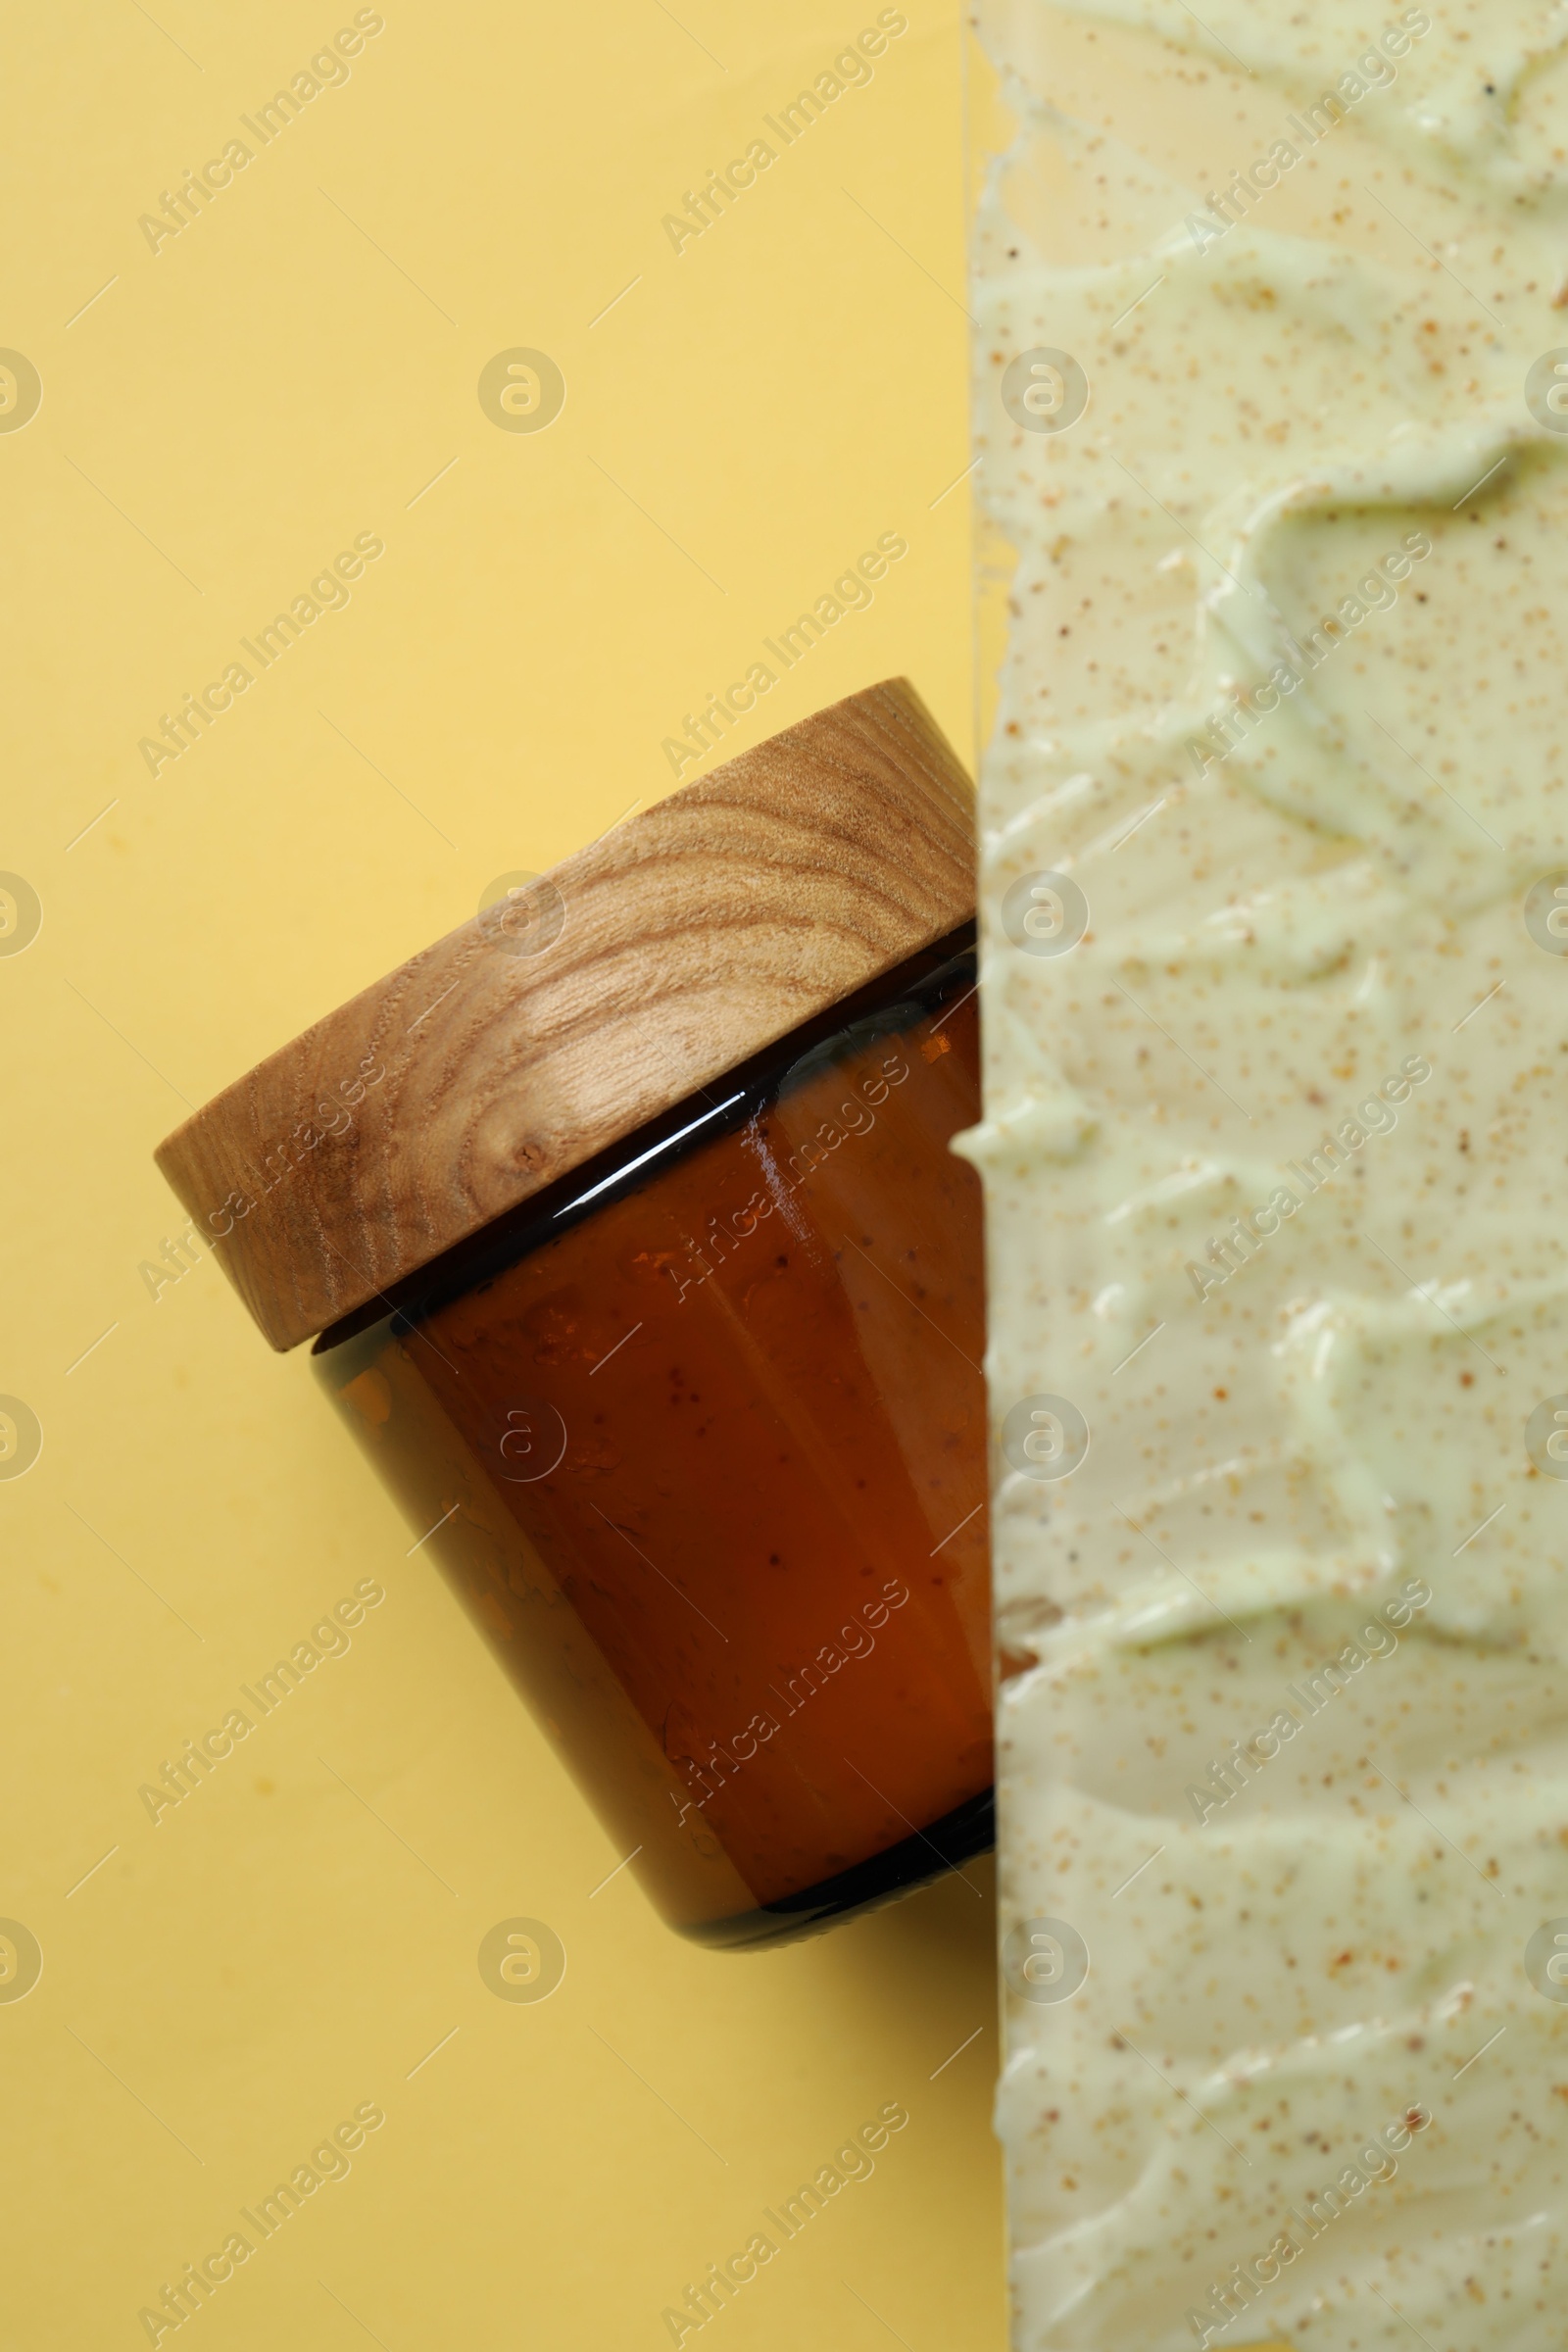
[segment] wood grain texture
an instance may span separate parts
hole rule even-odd
[[[536,892],[560,929],[547,945],[520,955],[502,906],[473,918],[331,1013],[199,1109],[158,1149],[157,1161],[274,1348],[310,1338],[512,1207],[973,915],[975,892],[974,802],[969,780],[907,680],[893,680],[852,696],[699,778],[560,864]]]

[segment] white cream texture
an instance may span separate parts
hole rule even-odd
[[[1072,1999],[1020,1998],[1014,1936],[999,2126],[1008,2157],[1018,2352],[1162,2352],[1197,2342],[1414,2352],[1561,2352],[1568,2330],[1562,2239],[1568,2132],[1568,2014],[1526,1947],[1568,1904],[1568,1488],[1531,1462],[1526,1418],[1568,1383],[1568,963],[1526,927],[1525,893],[1568,858],[1568,446],[1525,402],[1532,364],[1568,341],[1568,17],[1519,0],[1431,0],[1428,29],[1311,150],[1287,124],[1409,12],[1305,0],[1084,0],[1057,10],[982,0],[980,31],[1009,112],[975,227],[982,509],[1015,556],[998,718],[983,771],[987,1117],[967,1143],[989,1188],[993,1403],[1065,1396],[1093,1433],[1083,1465],[1054,1484],[1003,1464],[996,1497],[1004,1929],[1066,1922],[1091,1958]],[[1036,346],[1070,353],[1090,379],[1088,413],[1067,432],[1019,430],[999,398],[1005,364]],[[1091,910],[1082,944],[1055,957],[1027,954],[1003,928],[1008,888],[1040,872],[1070,875]],[[1186,224],[1282,137],[1302,157],[1223,237]],[[1223,761],[1190,747],[1274,672]],[[1356,2152],[1414,2110],[1432,2117],[1386,2171]],[[1291,1173],[1338,1132],[1346,1165],[1315,1192]],[[1288,1690],[1335,1657],[1343,1685],[1314,1711]],[[1337,2183],[1343,2210],[1314,2232],[1302,2201]],[[1336,614],[1315,668],[1288,651]]]

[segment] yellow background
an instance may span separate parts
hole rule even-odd
[[[714,2323],[730,2346],[946,2352],[1004,2341],[989,1865],[808,1944],[754,1958],[704,1955],[658,1925],[618,1860],[314,1389],[306,1354],[270,1355],[208,1255],[154,1299],[138,1270],[179,1228],[150,1151],[192,1105],[369,979],[472,912],[495,876],[546,866],[674,782],[661,743],[886,530],[910,554],[743,723],[737,747],[884,674],[906,670],[971,760],[966,439],[957,16],[928,11],[705,236],[674,253],[661,220],[877,15],[874,7],[616,0],[595,11],[388,2],[383,32],[183,232],[151,251],[137,223],[353,17],[323,1],[241,12],[203,0],[67,0],[8,23],[7,273],[0,337],[40,370],[42,409],[0,442],[8,672],[0,861],[39,893],[42,932],[0,965],[8,1147],[0,1383],[42,1420],[37,1465],[1,1489],[8,1829],[0,1907],[40,1940],[42,1980],[0,2013],[8,2344],[106,2349],[147,2340],[136,2315],[365,2100],[388,2121],[182,2330],[213,2347],[657,2346],[662,2310],[888,2100],[906,2104],[910,2126]],[[137,1790],[366,1575],[389,1594],[336,1659],[155,1828]],[[149,775],[137,744],[364,530],[386,555],[179,760]],[[474,1965],[484,1932],[518,1913],[550,1922],[569,1953],[565,1984],[541,2006],[496,2000]],[[568,394],[548,431],[502,432],[475,396],[484,363],[516,345],[552,355]]]

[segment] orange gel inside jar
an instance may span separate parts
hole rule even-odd
[[[316,1343],[318,1372],[436,1554],[650,1894],[675,1928],[715,1945],[769,1941],[892,1894],[990,1844],[992,1767],[981,1213],[978,1178],[948,1147],[979,1115],[978,1036],[971,931],[930,949],[489,1227]]]

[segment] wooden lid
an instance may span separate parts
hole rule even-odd
[[[566,859],[520,896],[485,910],[326,1016],[198,1110],[158,1149],[157,1161],[269,1340],[281,1350],[318,1333],[509,1209],[972,916],[975,899],[974,798],[966,775],[908,682],[897,679],[854,695],[717,767]]]

